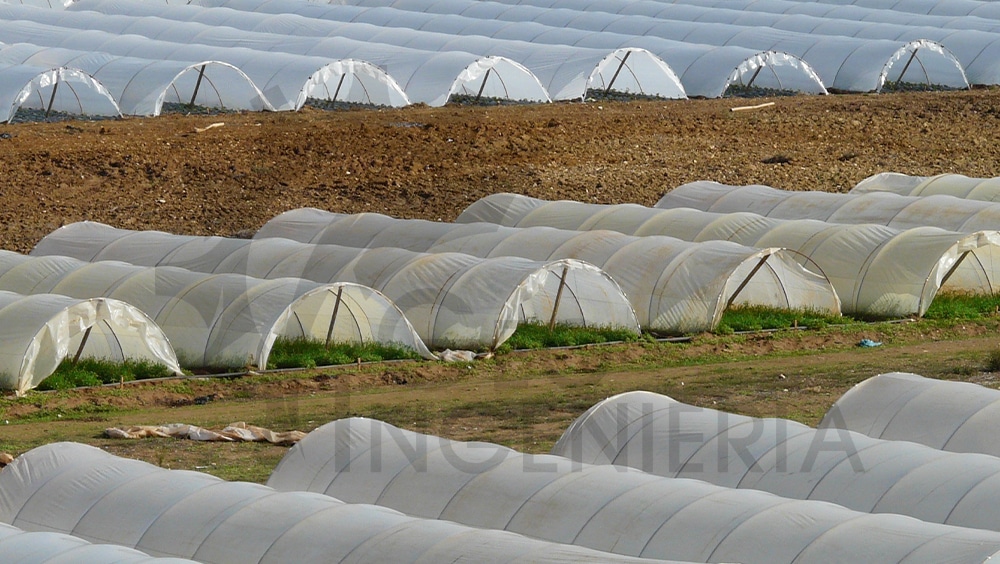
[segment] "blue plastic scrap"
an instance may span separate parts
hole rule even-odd
[[[858,344],[859,347],[877,347],[882,345],[882,342],[877,342],[867,338],[863,338]]]

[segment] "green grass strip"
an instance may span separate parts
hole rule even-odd
[[[127,359],[123,361],[115,361],[106,359],[84,358],[75,363],[68,359],[64,359],[53,373],[39,384],[37,390],[62,390],[85,386],[95,386],[106,384],[170,376],[172,372],[165,366],[149,360]]]
[[[1000,295],[978,295],[956,292],[939,292],[935,297],[924,317],[928,319],[959,319],[966,320],[983,319],[996,315],[1000,310]]]
[[[620,341],[631,342],[641,339],[639,335],[627,329],[594,327],[579,327],[558,324],[550,331],[547,325],[532,323],[521,323],[510,338],[499,346],[495,352],[503,354],[515,350],[573,346]]]
[[[718,334],[730,334],[734,332],[753,331],[799,327],[814,329],[821,329],[833,324],[841,324],[853,322],[852,318],[834,315],[829,313],[803,309],[782,309],[770,307],[753,305],[742,305],[730,308],[724,312],[719,325],[714,332]]]
[[[321,341],[302,338],[278,338],[273,346],[268,362],[268,369],[297,368],[313,368],[319,366],[339,365],[357,362],[360,358],[361,362],[373,362],[402,359],[419,359],[419,355],[411,349],[399,345],[375,343],[333,343],[328,346]]]

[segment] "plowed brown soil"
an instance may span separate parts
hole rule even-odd
[[[605,203],[630,202],[653,204],[665,190],[689,181],[705,179],[734,184],[762,183],[782,188],[844,191],[871,174],[886,171],[926,174],[956,172],[974,176],[1000,176],[1000,151],[995,138],[1000,116],[1000,90],[966,92],[706,100],[613,102],[491,107],[416,107],[394,110],[320,111],[131,118],[117,121],[40,123],[0,126],[11,137],[0,140],[0,247],[25,251],[52,229],[71,221],[92,220],[132,229],[157,229],[180,233],[230,235],[254,231],[275,214],[304,205],[345,212],[378,212],[403,217],[452,220],[471,202],[492,192],[511,191],[546,198],[565,198]],[[732,107],[769,101],[775,106],[733,113]],[[224,125],[197,132],[214,122]]]
[[[131,229],[156,229],[186,234],[249,235],[275,214],[304,205],[344,212],[378,212],[401,217],[452,220],[476,198],[502,191],[606,203],[654,203],[664,191],[686,182],[705,179],[734,184],[760,183],[788,189],[845,191],[867,176],[886,170],[924,175],[953,172],[976,176],[1000,176],[1000,90],[964,92],[574,104],[335,111],[307,109],[296,113],[253,113],[0,125],[0,247],[27,252],[45,234],[66,223],[89,219]],[[695,342],[689,354],[717,354],[715,365],[643,371],[647,358],[674,352],[644,345],[578,352],[546,352],[500,359],[477,368],[436,363],[343,370],[307,378],[153,384],[78,392],[13,403],[1,412],[0,449],[19,453],[37,444],[64,439],[81,440],[170,467],[204,469],[229,477],[264,480],[284,449],[231,445],[181,445],[168,439],[123,443],[98,438],[104,426],[177,422],[218,426],[241,418],[279,429],[309,429],[339,416],[371,414],[405,427],[422,410],[442,414],[438,423],[423,423],[420,429],[457,438],[501,441],[534,452],[543,451],[593,399],[627,389],[656,389],[686,401],[757,415],[782,415],[815,424],[826,407],[851,385],[880,371],[905,370],[993,383],[981,359],[993,346],[993,325],[969,327],[968,335],[927,335],[926,346],[909,341],[896,347],[891,336],[861,332],[836,336],[803,333],[800,338],[779,342],[766,335],[744,340]],[[20,418],[79,411],[81,406],[93,406],[94,416],[19,422]],[[861,336],[886,341],[886,350],[862,351],[852,346]],[[733,107],[774,101],[773,107],[733,112]],[[211,404],[195,405],[194,397],[214,393]],[[814,357],[767,355],[812,350]],[[535,407],[517,407],[522,396]]]

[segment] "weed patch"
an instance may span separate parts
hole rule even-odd
[[[62,390],[85,386],[95,386],[106,384],[154,378],[166,377],[172,374],[168,368],[160,364],[147,360],[139,360],[127,359],[123,361],[114,361],[106,359],[84,358],[75,363],[68,359],[64,359],[53,373],[39,384],[38,389],[43,391],[48,390]]]
[[[843,316],[838,316],[823,312],[803,309],[783,309],[753,305],[746,305],[729,308],[725,311],[718,327],[715,332],[722,335],[730,334],[734,332],[792,328],[797,327],[813,329],[823,329],[829,325],[854,323],[854,319]]]
[[[570,326],[566,325],[556,325],[551,331],[546,325],[534,323],[522,323],[517,328],[512,336],[497,348],[497,353],[506,353],[514,350],[537,349],[614,342],[634,342],[640,340],[641,336],[627,329]]]
[[[314,368],[318,366],[326,366],[348,364],[360,361],[365,362],[376,362],[388,360],[421,358],[415,351],[402,346],[376,343],[334,343],[328,346],[321,341],[301,338],[278,338],[273,347],[268,362],[268,369],[295,368]]]

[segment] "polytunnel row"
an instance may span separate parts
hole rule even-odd
[[[454,3],[441,6],[418,5],[414,3],[370,6],[340,4],[327,6],[303,2],[269,2],[265,0],[201,0],[196,5],[213,8],[223,7],[266,14],[298,14],[319,20],[370,25],[393,30],[414,30],[459,36],[458,44],[481,42],[484,38],[514,40],[544,46],[546,54],[567,46],[594,48],[618,54],[610,71],[591,76],[587,87],[605,91],[612,89],[640,94],[654,94],[665,89],[655,80],[658,75],[644,70],[647,64],[662,60],[678,79],[686,95],[714,98],[724,95],[730,86],[766,88],[817,94],[827,93],[822,81],[809,66],[796,57],[776,51],[759,51],[733,46],[720,47],[670,40],[643,34],[587,31],[549,25],[537,11],[513,24],[479,13],[487,3]],[[575,98],[581,85],[576,83],[573,88],[549,88],[554,99]],[[355,33],[364,29],[354,25]],[[651,60],[647,59],[649,53],[656,57]]]
[[[963,199],[996,202],[1000,201],[1000,178],[978,178],[957,174],[942,174],[931,176],[914,176],[890,172],[876,174],[863,180],[850,190],[850,194],[862,194],[874,192],[888,192],[904,196],[922,196],[941,195],[952,196]]]
[[[61,358],[71,355],[86,332],[87,355],[119,359],[129,356],[158,359],[179,374],[178,362],[187,368],[229,368],[251,366],[265,368],[272,347],[278,336],[342,342],[379,342],[407,347],[429,358],[434,358],[397,307],[377,291],[351,283],[322,284],[296,279],[260,280],[236,274],[208,275],[170,267],[153,268],[108,261],[91,263],[64,256],[32,257],[0,250],[0,288],[10,294],[16,291],[35,299],[0,309],[0,317],[47,320],[54,315],[51,308],[67,302],[83,309],[95,296],[104,298],[78,313],[70,309],[71,319],[81,318],[67,335],[57,331],[40,332],[38,359],[30,365],[23,342],[16,339],[28,324],[6,323],[0,326],[4,338],[0,357],[6,364],[25,363],[15,389],[22,392],[34,386],[53,371]],[[109,330],[85,331],[102,320]],[[61,355],[41,354],[58,347]]]
[[[314,245],[282,239],[251,240],[173,235],[164,232],[119,230],[99,223],[83,222],[64,226],[43,238],[31,253],[35,255],[62,255],[84,261],[118,260],[137,265],[180,268],[201,273],[230,273],[278,282],[272,279],[289,278],[300,282],[294,287],[351,282],[368,286],[387,296],[401,311],[421,339],[432,348],[494,349],[509,338],[521,322],[614,328],[640,332],[636,315],[620,287],[605,271],[582,261],[570,259],[537,261],[514,257],[478,258],[458,253],[419,253],[396,248],[362,249],[333,245]]]
[[[55,371],[64,358],[75,361],[81,358],[90,358],[146,360],[163,366],[177,374],[181,372],[175,352],[164,333],[145,313],[132,305],[118,300],[87,296],[80,298],[36,292],[29,296],[9,291],[0,291],[0,388],[12,390],[20,394],[36,386]]]
[[[458,13],[485,20],[499,20],[507,23],[540,22],[557,29],[568,29],[586,32],[606,32],[722,47],[737,47],[762,52],[777,52],[796,59],[819,77],[826,88],[854,92],[878,92],[888,85],[912,82],[951,88],[967,88],[969,84],[961,63],[942,45],[918,34],[912,39],[855,38],[842,34],[824,36],[812,33],[808,25],[790,29],[770,28],[762,24],[732,25],[715,16],[715,10],[708,10],[703,21],[687,21],[639,14],[631,2],[619,15],[599,0],[581,0],[574,2],[559,0],[503,0],[492,2],[479,2],[472,0],[348,0],[348,4],[370,7],[391,7],[409,11]],[[279,6],[295,5],[298,0],[280,0]],[[754,69],[750,83],[760,76]],[[254,5],[262,0],[242,0]],[[662,4],[655,3],[662,13],[665,9]]]
[[[996,421],[1000,413],[1000,391],[969,382],[936,380],[909,373],[896,372],[878,375],[856,385],[837,400],[820,423],[820,427],[849,429],[879,439],[910,441],[952,452],[977,452],[1000,457],[1000,451],[996,439]]]
[[[1000,205],[985,201],[967,200],[944,195],[906,196],[888,192],[850,193],[846,194],[811,191],[789,191],[761,185],[732,186],[710,181],[697,181],[680,186],[668,192],[655,204],[655,208],[692,208],[706,211],[726,213],[747,211],[771,218],[788,219],[815,219],[827,222],[849,224],[870,223],[905,229],[915,227],[931,226],[958,232],[971,232],[996,229],[1000,224]]]
[[[193,561],[177,558],[155,558],[133,549],[111,544],[92,544],[82,539],[61,533],[45,532],[27,532],[12,526],[0,523],[0,552],[6,562],[15,562],[21,564],[68,564],[86,562],[98,562],[122,564],[197,564]]]
[[[883,440],[840,428],[815,429],[787,419],[753,418],[684,404],[669,397],[648,392],[627,392],[601,401],[572,423],[551,452],[583,463],[628,466],[661,476],[698,479],[722,486],[767,491],[787,498],[826,501],[862,512],[907,515],[928,522],[1000,532],[1000,458],[984,454],[947,452],[912,442]]]
[[[331,497],[305,492],[279,492],[266,486],[244,482],[228,482],[201,472],[162,469],[144,462],[116,457],[97,448],[76,443],[52,443],[24,453],[0,473],[0,521],[29,531],[71,534],[83,540],[120,545],[156,556],[187,558],[207,564],[280,564],[460,562],[495,563],[532,562],[554,564],[619,562],[624,563],[656,562],[537,540],[503,531],[483,530],[444,521],[415,518],[384,507],[344,502]]]
[[[831,503],[792,500],[764,492],[726,488],[693,479],[664,478],[620,466],[582,464],[560,456],[523,454],[498,445],[458,442],[403,430],[375,420],[356,418],[334,421],[311,432],[284,456],[267,484],[281,491],[312,491],[355,503],[376,503],[414,516],[455,521],[475,527],[520,532],[539,538],[647,558],[674,558],[698,562],[792,563],[843,561],[870,562],[984,562],[1000,549],[1000,533],[933,524],[898,515],[859,513]]]
[[[748,86],[805,92],[825,92],[824,83],[843,91],[879,91],[886,82],[922,82],[954,87],[967,86],[962,66],[937,43],[926,40],[923,28],[889,24],[909,31],[909,39],[894,40],[832,36],[816,38],[794,31],[665,19],[632,13],[616,15],[586,1],[568,9],[537,0],[536,5],[454,1],[447,3],[360,2],[366,6],[321,7],[293,0],[283,2],[206,0],[203,5],[232,7],[161,6],[90,0],[71,4],[66,11],[6,5],[6,17],[15,26],[44,23],[58,29],[101,30],[113,35],[136,33],[148,39],[168,39],[139,46],[112,41],[105,42],[110,55],[156,61],[163,68],[187,62],[171,77],[164,68],[144,72],[158,77],[156,87],[139,86],[155,101],[123,112],[156,112],[156,93],[184,102],[250,109],[298,109],[309,97],[395,106],[418,101],[440,106],[453,95],[535,101],[582,98],[589,89],[621,91],[669,98],[722,95],[729,86]],[[70,47],[57,39],[35,36],[41,47]],[[94,39],[85,39],[70,49],[95,52]],[[976,31],[978,40],[992,44],[1000,35]],[[963,53],[988,53],[976,43],[965,47]],[[233,73],[243,74],[235,81],[220,77]],[[718,18],[725,10],[705,8]],[[45,57],[65,60],[68,52]],[[211,85],[200,97],[198,84]],[[445,7],[450,14],[427,13]],[[995,65],[996,57],[978,57]],[[982,84],[993,80],[976,75]]]
[[[398,219],[378,214],[340,214],[309,208],[288,211],[268,221],[254,236],[259,239],[279,237],[315,244],[334,244],[362,248],[393,247],[428,253],[456,252],[484,258],[515,256],[534,260],[577,259],[593,264],[607,272],[622,288],[636,312],[640,326],[647,330],[675,334],[714,330],[726,309],[732,304],[752,304],[787,309],[813,309],[836,315],[840,313],[839,298],[827,279],[801,266],[792,252],[777,248],[756,249],[722,241],[691,243],[667,237],[633,237],[610,231],[573,231],[544,228],[508,228],[488,223],[464,224]]]
[[[845,313],[867,316],[900,317],[925,313],[935,295],[943,288],[989,295],[1000,286],[1000,233],[990,230],[962,233],[929,227],[902,229],[873,224],[847,225],[810,220],[774,219],[750,213],[714,213],[685,208],[657,209],[632,204],[602,205],[568,201],[548,201],[512,194],[494,194],[475,202],[462,212],[456,221],[460,223],[487,222],[513,227],[547,226],[575,230],[610,230],[637,236],[664,235],[690,241],[726,240],[752,247],[779,247],[793,250],[808,258],[833,284]]]

